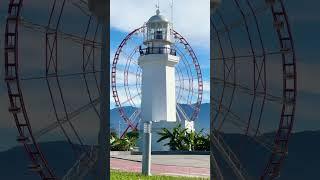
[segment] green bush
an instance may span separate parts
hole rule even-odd
[[[120,138],[115,135],[117,134],[111,134],[110,142],[111,150],[114,151],[129,151],[133,149],[136,146],[139,135],[140,134],[136,131],[130,131],[132,132],[128,132],[124,137]]]
[[[199,132],[192,131],[188,131],[188,129],[184,128],[181,127],[181,124],[178,124],[178,126],[174,127],[171,133],[167,128],[162,128],[162,131],[158,133],[161,137],[159,138],[157,142],[160,142],[167,139],[170,141],[164,145],[166,146],[170,146],[170,150],[177,151],[175,150],[186,151],[210,151],[210,139],[209,135],[204,135],[203,133],[203,129]]]

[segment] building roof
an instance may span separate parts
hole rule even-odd
[[[160,13],[159,9],[158,10],[157,8],[156,15],[152,16],[148,21],[148,23],[161,22],[169,22],[167,18],[162,15],[160,15]]]

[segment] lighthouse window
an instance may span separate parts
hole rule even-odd
[[[156,39],[163,39],[162,32],[163,31],[158,31],[160,30],[156,31],[155,38]]]

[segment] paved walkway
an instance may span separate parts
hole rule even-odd
[[[183,176],[206,177],[210,177],[210,160],[209,155],[152,155],[152,163],[151,170],[152,174],[163,175]],[[111,169],[115,169],[124,171],[137,172],[141,172],[141,155],[119,155],[115,156],[111,156]]]

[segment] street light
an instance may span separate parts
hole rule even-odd
[[[151,141],[152,135],[151,131],[152,127],[152,122],[150,121],[146,121],[148,122],[144,122],[143,133],[144,131],[143,141],[144,143],[143,148],[143,152],[142,159],[143,157],[142,164],[142,174],[145,175],[150,176],[151,174]]]

